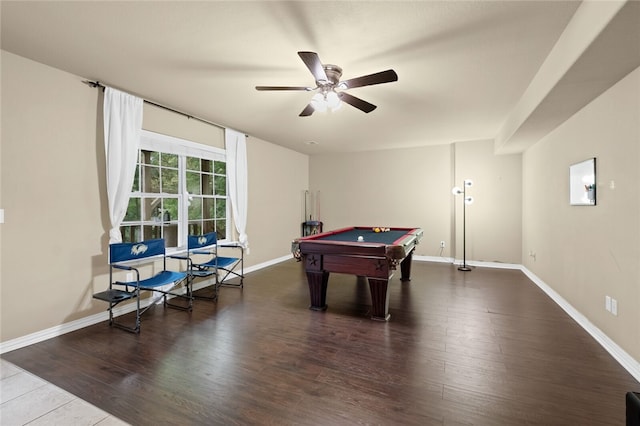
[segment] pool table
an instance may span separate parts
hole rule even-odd
[[[350,274],[366,277],[369,284],[372,303],[372,320],[387,321],[390,317],[388,284],[399,264],[401,271],[401,281],[409,281],[413,251],[423,235],[423,230],[419,228],[388,228],[380,232],[375,232],[373,227],[349,227],[296,239],[292,242],[292,252],[295,258],[304,263],[310,292],[310,310],[327,310],[326,291],[330,272]]]

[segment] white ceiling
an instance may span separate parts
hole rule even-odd
[[[372,1],[148,2],[56,2],[2,1],[2,49],[134,94],[163,105],[244,132],[252,136],[305,153],[316,153],[396,148],[495,138],[581,3],[574,1]],[[298,117],[313,95],[308,92],[256,92],[255,85],[314,86],[314,79],[296,53],[305,50],[317,52],[322,61],[343,67],[343,80],[392,68],[399,74],[398,82],[352,89],[348,92],[379,107],[368,115],[347,105],[337,112]]]

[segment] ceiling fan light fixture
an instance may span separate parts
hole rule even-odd
[[[314,110],[320,112],[326,112],[328,109],[332,111],[336,111],[341,108],[342,102],[337,93],[333,90],[330,90],[325,92],[325,91],[316,93],[311,99],[310,103]]]
[[[345,103],[358,109],[365,113],[369,113],[376,109],[376,105],[370,103],[346,92],[347,89],[375,85],[397,81],[398,77],[394,70],[390,69],[383,71],[341,81],[342,73],[342,68],[336,65],[322,63],[317,53],[308,51],[299,51],[298,54],[315,79],[316,87],[300,86],[255,86],[256,90],[263,91],[269,90],[274,91],[316,91],[311,100],[298,116],[307,117],[312,115],[314,111],[324,112],[328,110],[337,111]]]
[[[321,93],[316,93],[312,98],[310,102],[311,106],[313,107],[315,111],[321,112],[325,112],[327,109],[327,103],[323,94]]]
[[[326,95],[326,99],[327,107],[331,109],[331,110],[335,110],[340,106],[341,102],[336,92],[332,90],[333,91],[329,91]]]

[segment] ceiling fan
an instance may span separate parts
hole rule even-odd
[[[351,105],[366,113],[376,110],[377,106],[343,91],[348,89],[397,81],[399,76],[392,69],[347,80],[341,81],[342,69],[338,66],[330,64],[322,64],[317,53],[313,52],[302,51],[297,53],[315,78],[316,87],[292,86],[256,86],[256,90],[261,91],[317,91],[309,103],[298,116],[310,116],[315,110],[322,111],[328,109],[335,110],[341,105],[341,101]]]

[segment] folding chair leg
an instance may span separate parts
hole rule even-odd
[[[218,290],[219,286],[217,282],[214,282],[211,286],[207,286],[202,288],[201,290],[204,290],[205,288],[212,287],[213,289],[213,295],[209,296],[200,295],[194,294],[194,299],[200,300],[217,301],[218,299]]]
[[[127,326],[114,320],[113,315],[112,309],[117,304],[110,304],[109,312],[110,318],[110,326],[116,327],[128,332],[136,334],[140,334],[140,326],[141,322],[140,317],[141,317],[139,296],[136,299],[136,309],[135,326],[133,327]]]
[[[119,328],[134,333],[139,333],[140,329],[140,309],[139,294],[137,293],[117,290],[110,288],[107,290],[93,295],[94,298],[108,302],[109,326]],[[117,305],[125,301],[133,298],[136,298],[136,318],[134,327],[130,327],[117,322],[114,317],[113,310]]]
[[[226,273],[222,279],[223,280],[219,280],[218,286],[224,287],[228,287],[243,288],[243,278],[244,278],[243,274],[237,274],[230,271],[224,270],[227,272]],[[223,281],[231,274],[233,274],[240,278],[240,282],[238,283],[232,283]]]
[[[188,300],[188,302],[187,306],[180,305],[173,303],[168,302],[165,294],[164,305],[164,306],[186,311],[192,311],[193,307],[193,296],[175,296],[177,297],[184,298]]]
[[[223,268],[219,268],[220,271],[224,271],[224,275],[222,279],[218,281],[218,275],[216,272],[216,281],[219,286],[241,288],[243,288],[244,272],[244,264],[243,253],[239,262],[240,269],[240,273],[233,271],[238,265],[237,263],[234,268],[229,269]],[[228,283],[224,281],[231,275],[235,275],[234,276],[241,279],[239,283]]]

